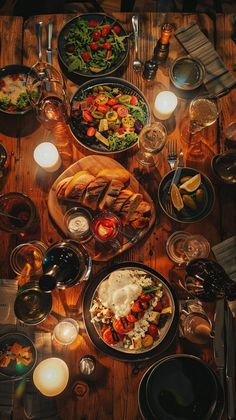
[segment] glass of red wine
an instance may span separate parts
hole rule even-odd
[[[21,193],[15,192],[10,192],[0,196],[0,230],[13,234],[24,234],[24,232],[32,231],[36,228],[37,222],[37,213],[36,208],[32,200],[28,196]]]

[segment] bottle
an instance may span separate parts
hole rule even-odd
[[[79,283],[88,279],[91,269],[91,260],[87,252],[77,241],[68,239],[66,240],[57,242],[50,247],[45,254],[42,263],[43,274],[39,280],[39,285],[42,290],[46,292],[51,292],[56,287],[64,289],[68,287],[71,287]]]
[[[154,80],[155,78],[158,67],[158,62],[152,59],[151,60],[147,60],[144,65],[143,75],[142,75],[144,80],[149,81]]]
[[[156,45],[154,49],[153,60],[157,62],[157,63],[161,63],[165,62],[168,56],[169,52],[169,40],[173,32],[173,27],[170,23],[166,23],[162,26],[161,31],[161,36]]]

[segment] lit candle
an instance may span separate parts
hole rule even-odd
[[[157,95],[155,100],[153,114],[154,112],[155,117],[161,120],[165,120],[169,118],[171,116],[177,105],[177,98],[175,94],[171,92],[167,91],[162,91],[164,92],[161,92]]]
[[[64,390],[67,385],[69,378],[69,371],[68,367],[64,361],[58,358],[52,358],[54,357],[43,360],[39,363],[35,369],[33,375],[33,381],[35,385],[42,394],[48,397],[52,397],[60,394]]]
[[[68,345],[74,342],[76,339],[78,335],[78,325],[76,321],[70,318],[66,318],[58,323],[54,329],[53,334],[53,336],[57,342],[64,345]]]
[[[55,145],[49,142],[43,142],[36,147],[34,151],[34,159],[38,165],[48,172],[54,172],[56,171],[60,168],[61,164],[61,158]]]

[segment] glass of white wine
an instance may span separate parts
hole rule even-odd
[[[189,119],[182,124],[181,134],[181,138],[183,142],[187,143],[190,148],[192,148],[192,153],[201,157],[204,152],[202,148],[203,137],[202,130],[208,127],[213,125],[216,121],[220,113],[219,102],[217,98],[206,93],[196,97],[191,101],[189,108]]]
[[[145,166],[151,166],[155,165],[154,156],[162,150],[165,145],[167,138],[167,131],[165,127],[162,123],[156,122],[144,126],[139,135],[138,144],[139,150],[136,156],[139,163]]]

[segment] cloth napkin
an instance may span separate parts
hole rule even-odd
[[[195,22],[191,22],[187,27],[181,27],[175,31],[175,36],[189,54],[193,57],[200,60],[204,66],[206,71],[204,82],[206,88],[211,95],[216,96],[221,96],[229,92],[232,87],[236,85],[236,79],[227,69],[223,61],[214,48],[214,47]]]
[[[233,236],[229,238],[212,247],[212,252],[214,253],[215,257],[219,264],[223,267],[225,271],[232,280],[236,282],[236,236]],[[229,301],[228,304],[231,310],[232,314],[235,319],[236,315],[236,301]]]

